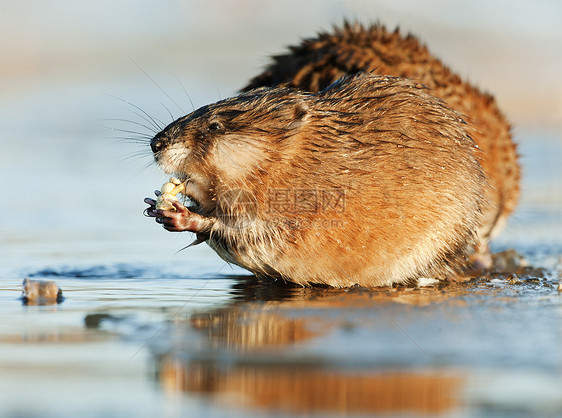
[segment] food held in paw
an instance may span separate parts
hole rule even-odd
[[[177,195],[185,190],[185,186],[178,178],[171,177],[169,181],[163,184],[161,190],[161,194],[158,196],[156,204],[156,209],[163,210],[176,210],[170,201],[178,200]]]

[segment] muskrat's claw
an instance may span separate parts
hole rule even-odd
[[[187,248],[198,245],[205,242],[207,240],[201,235],[200,237],[199,233],[195,240],[186,247]]]

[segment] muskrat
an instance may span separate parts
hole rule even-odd
[[[374,286],[402,283],[422,277],[443,279],[454,276],[456,269],[464,264],[475,242],[475,232],[479,224],[486,180],[477,157],[478,150],[468,133],[464,120],[443,101],[432,96],[425,86],[407,79],[361,73],[341,79],[319,93],[309,93],[286,87],[253,89],[238,96],[205,106],[173,122],[151,140],[155,161],[168,173],[187,183],[185,193],[193,202],[189,208],[174,200],[174,211],[155,210],[153,199],[144,199],[150,206],[146,212],[170,231],[191,231],[197,233],[197,242],[206,241],[223,259],[260,275],[278,277],[301,284],[319,283],[339,287],[355,285]]]
[[[257,87],[283,85],[311,92],[318,92],[344,75],[365,72],[409,78],[418,81],[431,89],[431,94],[446,101],[453,109],[460,113],[468,124],[467,132],[482,150],[479,157],[490,186],[486,191],[486,204],[483,209],[484,215],[478,231],[479,240],[474,257],[475,263],[482,267],[489,267],[491,263],[488,246],[489,240],[500,232],[517,203],[519,194],[520,169],[515,145],[512,140],[509,124],[490,94],[484,93],[455,74],[439,60],[431,55],[426,46],[422,44],[412,35],[403,36],[398,29],[389,32],[380,24],[365,27],[358,23],[345,22],[342,28],[336,28],[330,33],[321,33],[316,37],[303,40],[301,44],[289,47],[289,52],[272,57],[272,61],[261,74],[253,78],[242,91],[246,91]]]

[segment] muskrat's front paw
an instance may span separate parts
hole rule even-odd
[[[177,201],[169,201],[173,208],[170,210],[155,210],[156,214],[156,221],[162,225],[167,231],[178,232],[186,231],[198,233],[207,233],[210,229],[212,224],[212,220],[190,211],[183,204],[176,200]]]
[[[191,219],[194,214],[187,209],[183,204],[176,200],[165,201],[164,204],[169,205],[169,209],[154,209],[157,215],[156,222],[160,223],[167,231],[179,232],[188,230],[191,225]]]

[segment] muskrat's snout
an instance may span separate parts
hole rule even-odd
[[[163,150],[164,149],[169,145],[170,141],[168,137],[161,132],[160,132],[151,140],[150,145],[153,153],[156,154]]]
[[[160,132],[155,135],[150,142],[150,145],[153,155],[155,161],[165,173],[172,174],[176,177],[182,178],[185,176],[178,174],[180,169],[184,168],[191,155],[191,148],[188,141],[190,136],[184,134],[184,125],[180,122],[174,121]]]

